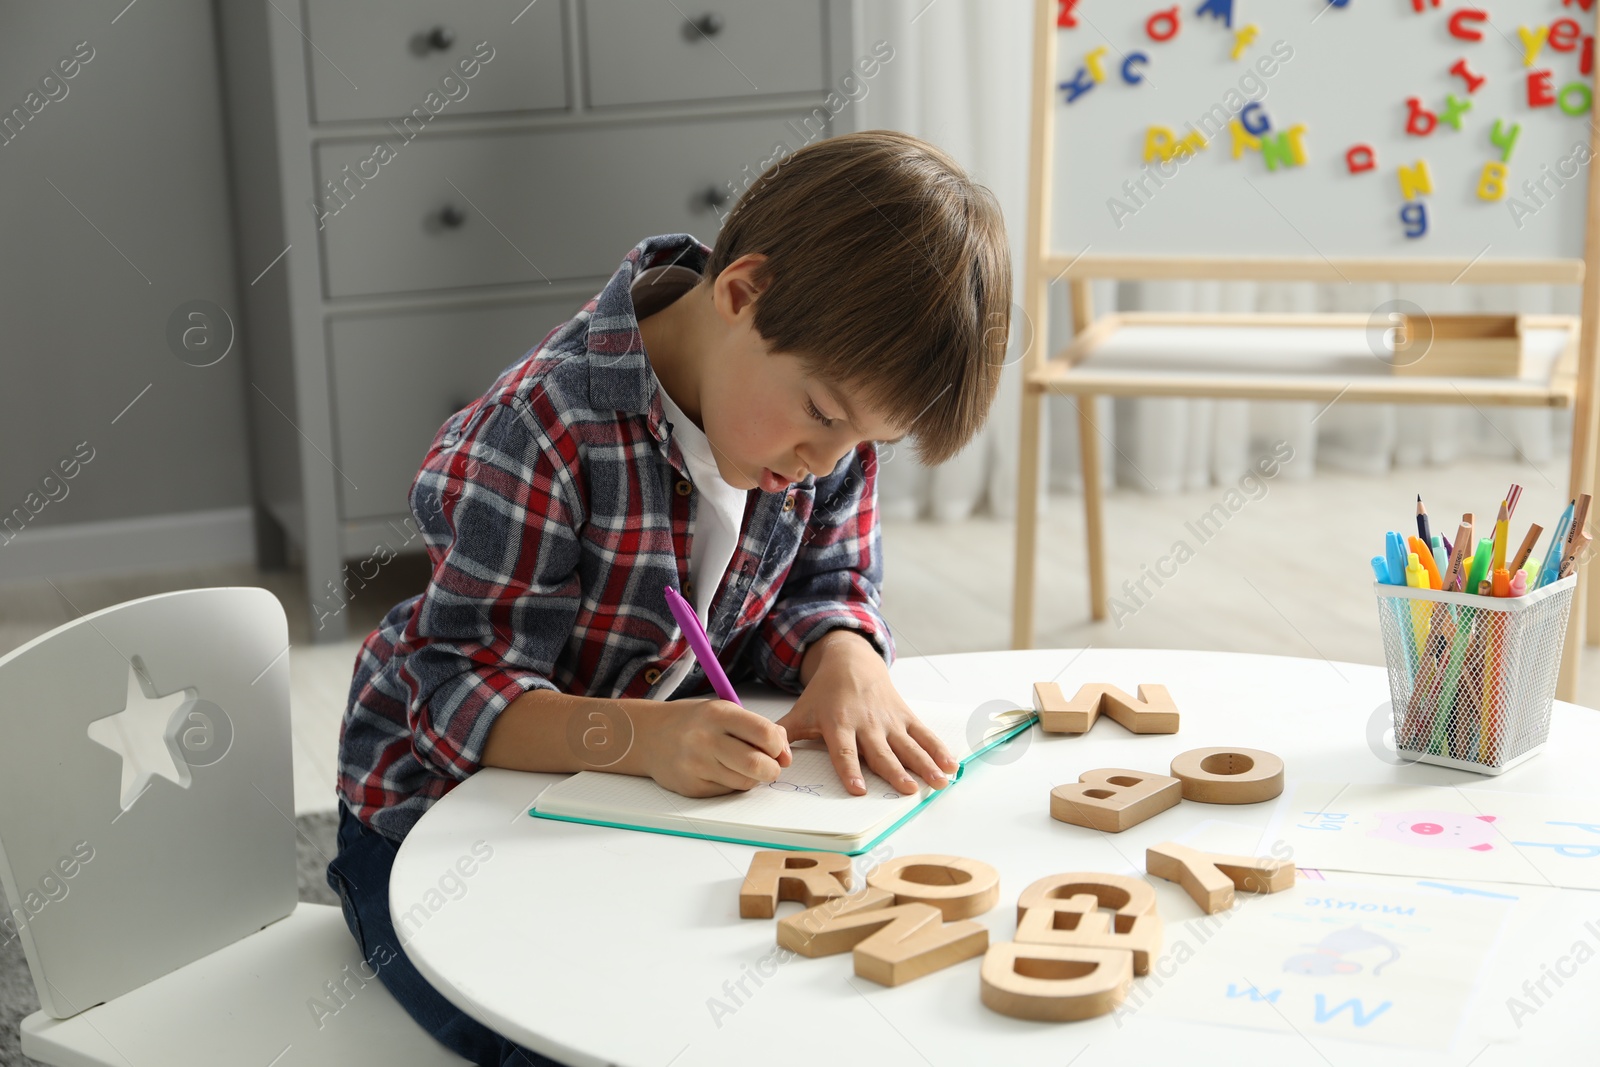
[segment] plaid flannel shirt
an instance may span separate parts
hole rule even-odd
[[[433,802],[479,769],[486,738],[499,713],[522,692],[537,688],[604,698],[640,698],[688,646],[665,601],[663,586],[685,591],[697,500],[680,448],[664,419],[660,386],[644,352],[629,285],[646,268],[676,262],[700,271],[711,250],[686,234],[641,241],[598,295],[503,373],[484,395],[451,417],[437,434],[411,487],[409,505],[433,567],[426,591],[393,607],[358,652],[340,739],[338,794],[362,822],[398,841]],[[802,656],[809,645],[837,627],[855,629],[892,665],[894,643],[879,610],[882,565],[876,494],[877,448],[865,441],[825,476],[812,475],[781,493],[750,490],[737,547],[708,612],[709,641],[732,681],[753,676],[797,694]],[[711,692],[704,671],[697,665],[667,698]]]

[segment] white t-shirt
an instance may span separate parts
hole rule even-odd
[[[749,491],[731,486],[721,475],[709,439],[683,411],[662,386],[660,391],[671,434],[676,438],[699,496],[690,547],[689,574],[693,596],[687,596],[703,626],[707,626],[710,603],[726,572],[737,545]],[[671,265],[643,270],[633,282],[636,311],[642,318],[672,301],[661,296],[677,297],[700,281],[700,273],[682,266]],[[671,694],[698,662],[687,650],[661,676],[646,696],[660,700]],[[642,285],[654,290],[647,298],[638,292]]]

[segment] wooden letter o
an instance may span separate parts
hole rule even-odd
[[[1280,795],[1284,786],[1284,763],[1275,754],[1255,749],[1222,747],[1189,750],[1174,757],[1170,770],[1171,776],[1181,781],[1183,800],[1217,804],[1249,804],[1270,800]]]
[[[894,893],[895,904],[924,903],[937,908],[947,922],[984,914],[996,905],[999,898],[999,875],[996,869],[983,862],[962,857],[937,854],[921,854],[895,858],[877,866],[867,877],[868,886]]]

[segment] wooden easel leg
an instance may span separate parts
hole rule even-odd
[[[1031,649],[1034,639],[1034,617],[1035,571],[1038,525],[1038,494],[1040,470],[1040,434],[1044,393],[1033,391],[1024,380],[1022,403],[1021,434],[1018,473],[1018,495],[1013,594],[1012,649]]]
[[[1100,435],[1094,418],[1095,396],[1081,394],[1075,397],[1079,431],[1079,447],[1082,470],[1086,544],[1091,618],[1096,621],[1104,620],[1108,613],[1103,542],[1103,513],[1102,460],[1100,448]]]
[[[1578,363],[1574,408],[1573,444],[1569,483],[1572,498],[1585,491],[1592,493],[1600,470],[1596,460],[1600,453],[1600,421],[1597,417],[1600,395],[1600,269],[1600,172],[1592,169],[1588,176],[1584,240],[1585,271],[1582,279]],[[1576,699],[1579,652],[1583,647],[1589,608],[1600,621],[1600,591],[1588,566],[1580,562],[1577,569],[1579,577],[1569,621],[1558,691],[1559,698],[1571,701]],[[1590,126],[1590,151],[1600,150],[1600,130]],[[1600,94],[1600,68],[1591,72],[1591,95]],[[1588,645],[1600,644],[1600,633],[1588,634]]]
[[[1590,619],[1600,618],[1600,583],[1595,582],[1589,566],[1581,561],[1577,567],[1578,580],[1569,614],[1557,687],[1557,698],[1569,702],[1577,702],[1581,654],[1586,645],[1600,644],[1600,628],[1588,626]],[[1574,413],[1573,449],[1570,462],[1572,496],[1581,491],[1594,492],[1592,483],[1598,470],[1595,461],[1596,438],[1592,397],[1580,390]]]
[[[1585,611],[1569,617],[1569,631],[1576,627],[1581,639],[1571,645],[1575,653],[1585,645],[1592,647],[1600,647],[1600,626],[1589,625],[1590,620],[1600,620],[1600,582],[1595,582],[1587,564],[1579,563],[1579,589],[1574,592],[1575,603],[1580,596],[1584,597]],[[1587,491],[1600,500],[1600,488],[1595,488],[1600,482],[1600,463],[1592,456],[1589,469],[1594,473],[1594,482]],[[1590,438],[1595,448],[1600,449],[1600,442],[1592,432]],[[1575,691],[1577,666],[1574,660],[1573,673],[1573,686]]]
[[[1573,436],[1569,470],[1569,495],[1575,499],[1581,492],[1592,492],[1597,471],[1596,456],[1595,394],[1597,369],[1589,351],[1596,326],[1586,319],[1595,312],[1588,290],[1591,283],[1585,281],[1585,316],[1580,337],[1580,362],[1579,381],[1574,403]],[[1574,592],[1563,648],[1561,668],[1558,676],[1557,697],[1568,702],[1576,702],[1580,664],[1579,658],[1585,645],[1586,624],[1592,607],[1600,614],[1600,590],[1592,580],[1589,567],[1581,562],[1578,566],[1578,585]]]
[[[1089,585],[1090,615],[1095,622],[1104,620],[1108,613],[1103,543],[1103,495],[1100,435],[1095,419],[1096,401],[1095,396],[1079,394],[1075,399],[1079,434],[1079,449],[1082,468],[1085,523],[1085,540]],[[1089,279],[1077,278],[1068,283],[1073,333],[1076,338],[1093,326],[1095,316],[1092,283]]]

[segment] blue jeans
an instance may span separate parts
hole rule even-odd
[[[515,1044],[464,1013],[434,989],[407,958],[393,927],[388,904],[390,873],[399,846],[361,823],[340,801],[337,837],[338,852],[327,868],[327,882],[341,899],[344,917],[370,969],[374,970],[393,997],[421,1027],[447,1048],[477,1064],[493,1067],[564,1067],[559,1062]]]

